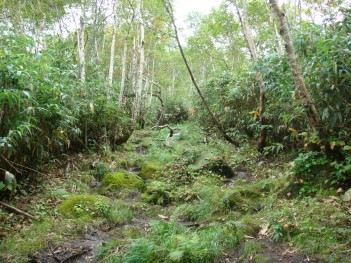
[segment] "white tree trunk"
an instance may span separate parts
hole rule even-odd
[[[121,108],[124,92],[125,86],[126,72],[127,60],[128,42],[128,37],[126,37],[124,43],[123,53],[122,62],[122,67],[121,72],[122,70],[121,81],[120,90],[118,108],[118,113],[120,110],[120,106]]]
[[[150,87],[149,96],[149,100],[148,105],[150,108],[152,104],[153,92],[154,78],[155,72],[154,74],[155,64],[155,59],[153,58],[152,62],[151,77]]]
[[[140,44],[138,52],[140,56],[139,59],[139,66],[137,84],[136,94],[134,104],[134,110],[133,125],[134,127],[140,115],[141,105],[141,100],[143,88],[143,81],[144,67],[145,61],[144,48],[145,50],[144,41],[144,28],[143,19],[141,13],[142,0],[138,0],[137,5],[137,15],[138,21],[140,25]]]
[[[132,62],[130,66],[129,77],[131,79],[131,83],[133,91],[133,92],[135,91],[136,83],[136,77],[137,59],[137,54],[138,56],[137,47],[137,42],[136,37],[133,37],[133,41],[132,43],[133,47],[132,52]]]
[[[260,91],[259,114],[259,121],[261,126],[260,139],[258,145],[258,150],[262,150],[265,146],[266,142],[267,132],[264,126],[266,123],[263,115],[265,111],[266,89],[262,74],[259,68],[256,72],[256,79],[258,83]],[[252,62],[257,64],[257,52],[256,47],[254,43],[251,29],[247,21],[247,13],[246,0],[242,0],[242,15],[240,12],[238,4],[235,2],[236,9],[241,22],[242,27],[243,31],[250,53]]]
[[[110,58],[110,62],[108,78],[108,84],[109,88],[111,88],[113,83],[114,62],[115,54],[116,33],[117,31],[117,13],[116,15],[117,9],[117,0],[115,0],[114,5],[114,22],[112,36],[111,47]]]
[[[84,28],[84,11],[83,13],[80,17],[80,25],[78,31],[78,54],[79,58],[80,74],[80,79],[82,83],[85,83],[85,69],[86,65],[85,60],[85,49]]]

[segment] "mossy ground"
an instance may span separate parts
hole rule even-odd
[[[111,203],[107,197],[99,195],[91,195],[85,194],[83,195],[73,195],[64,200],[60,206],[61,213],[65,216],[69,218],[78,218],[82,217],[84,218],[103,217],[107,215],[110,211]]]
[[[72,156],[73,168],[64,176],[64,169],[50,168],[51,175],[33,186],[28,196],[22,195],[12,201],[13,205],[41,217],[39,222],[30,222],[23,217],[1,210],[0,216],[4,223],[1,229],[0,261],[11,262],[27,262],[35,252],[69,241],[74,242],[88,232],[104,229],[104,243],[93,256],[96,262],[300,262],[308,259],[313,262],[351,262],[350,203],[341,201],[341,196],[329,196],[331,191],[308,197],[287,195],[282,189],[291,181],[291,161],[297,154],[273,156],[268,159],[248,144],[236,149],[214,137],[209,145],[204,144],[200,130],[188,124],[177,126],[177,134],[172,138],[167,138],[168,130],[135,132],[129,141],[115,152],[101,157],[94,155]],[[148,176],[141,178],[137,174],[143,164],[148,164],[157,163],[157,179]],[[220,160],[231,168],[235,176],[228,177],[219,170],[211,169],[213,161]],[[92,170],[90,164],[97,161],[101,164]],[[100,197],[96,192],[110,197]],[[96,181],[101,184],[95,187]]]
[[[145,186],[144,182],[141,177],[135,174],[131,174],[126,171],[120,170],[119,171],[107,174],[103,177],[101,184],[101,192],[104,193],[116,191],[118,191],[124,188],[131,189],[137,189],[142,190]]]
[[[140,176],[144,179],[146,180],[151,179],[155,179],[161,174],[162,170],[162,166],[156,162],[146,162],[141,168]]]

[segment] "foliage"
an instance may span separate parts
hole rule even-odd
[[[171,191],[171,187],[167,184],[163,182],[157,181],[153,181],[148,185],[147,185],[146,189],[142,196],[142,200],[143,199],[148,203],[161,205],[165,205],[169,204],[172,200],[173,199],[173,195]]]
[[[117,225],[121,225],[125,224],[129,222],[133,219],[133,214],[132,210],[129,205],[125,204],[124,202],[120,200],[117,200],[113,202],[111,206],[110,211],[108,214],[108,220],[112,223]]]
[[[225,225],[220,225],[201,229],[197,231],[192,231],[181,226],[179,224],[153,221],[151,224],[151,233],[144,238],[133,240],[132,244],[126,249],[121,257],[115,256],[121,262],[153,262],[157,261],[162,262],[211,262],[220,256],[222,251],[227,248],[234,247],[238,241],[236,234],[235,226],[230,222]]]
[[[293,171],[293,175],[299,187],[300,194],[305,195],[320,193],[329,187],[336,187],[344,185],[347,187],[350,183],[349,177],[350,171],[350,157],[348,157],[344,160],[331,160],[327,158],[324,154],[317,152],[309,152],[305,153],[300,153],[298,157],[294,160]]]
[[[160,124],[175,124],[180,123],[187,120],[188,118],[188,110],[186,106],[185,107],[184,102],[180,101],[170,100],[165,104],[164,115]]]
[[[96,165],[96,166],[92,172],[91,173],[95,179],[99,180],[100,182],[103,179],[104,175],[105,175],[109,173],[113,171],[112,170],[111,168],[107,163],[103,162],[98,162]]]

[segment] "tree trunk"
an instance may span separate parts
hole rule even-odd
[[[258,143],[257,148],[260,152],[266,145],[267,131],[265,125],[266,125],[266,121],[264,117],[266,98],[266,89],[262,74],[260,70],[258,69],[255,74],[256,75],[256,79],[258,83],[260,91],[259,110],[259,121],[261,128],[260,134],[260,138]],[[253,40],[252,32],[247,20],[247,15],[246,0],[242,0],[242,15],[240,12],[238,5],[236,1],[234,3],[241,23],[243,31],[250,53],[252,62],[257,64],[257,52],[256,47]]]
[[[134,92],[135,92],[136,82],[137,82],[136,78],[137,74],[136,75],[137,67],[137,40],[135,36],[134,35],[132,43],[133,47],[132,52],[132,62],[130,66],[129,77],[131,80],[131,84],[133,91]]]
[[[78,54],[79,58],[80,74],[80,79],[83,84],[85,81],[85,54],[84,49],[85,49],[84,28],[84,12],[83,10],[83,15],[80,16],[80,25],[78,31],[78,37],[77,35],[78,41]]]
[[[143,78],[145,59],[144,51],[145,47],[144,42],[144,28],[143,19],[141,13],[142,0],[138,0],[137,5],[137,13],[138,21],[140,25],[140,45],[138,50],[139,56],[139,63],[136,93],[134,104],[134,109],[133,124],[132,122],[133,128],[134,128],[138,119],[140,115],[141,105],[141,99],[143,87]]]
[[[119,99],[118,108],[117,115],[118,115],[122,104],[124,92],[125,83],[126,75],[127,58],[128,44],[128,35],[125,39],[124,44],[122,60],[122,67],[121,72],[122,70],[120,89]]]
[[[215,115],[212,111],[210,107],[202,93],[195,79],[191,69],[187,60],[181,44],[179,39],[177,26],[176,26],[172,7],[168,0],[163,0],[166,10],[169,15],[174,29],[176,41],[185,65],[186,66],[191,79],[193,84],[195,87],[203,103],[207,110],[210,115],[213,122],[222,135],[225,140],[236,146],[239,146],[239,143],[234,140],[225,132],[217,119]]]
[[[150,90],[149,94],[150,92],[149,101],[149,107],[151,107],[152,103],[153,91],[153,87],[155,76],[154,78],[155,72],[155,59],[153,59],[152,62],[152,74],[150,86]]]
[[[271,5],[273,13],[277,16],[280,23],[280,33],[285,43],[286,52],[288,56],[289,64],[293,74],[296,86],[297,86],[303,105],[306,109],[308,119],[311,126],[315,131],[317,131],[322,143],[325,148],[325,152],[329,155],[332,151],[329,144],[327,140],[328,136],[328,132],[325,126],[322,122],[311,95],[307,88],[299,66],[297,60],[295,51],[291,37],[289,33],[288,26],[285,15],[281,10],[278,5],[276,0],[270,0]]]
[[[110,60],[109,72],[108,79],[108,85],[110,89],[112,88],[113,80],[114,64],[115,46],[116,41],[117,23],[117,14],[116,16],[117,8],[117,0],[115,0],[113,10],[114,8],[114,23],[113,28],[111,45]]]

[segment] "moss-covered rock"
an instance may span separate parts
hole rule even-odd
[[[102,181],[101,190],[102,193],[104,193],[118,190],[122,188],[143,190],[145,186],[142,178],[135,174],[130,174],[126,171],[122,170],[119,170],[119,171],[105,175]]]
[[[226,190],[225,189],[223,201],[224,199],[224,204],[230,209],[247,212],[250,211],[258,211],[260,206],[259,202],[257,202],[260,194],[248,189],[240,188],[236,189],[230,189]]]
[[[141,167],[141,169],[140,176],[144,179],[153,179],[159,176],[162,170],[162,166],[159,164],[155,162],[149,162],[145,164]]]
[[[231,190],[226,190],[224,196],[224,202],[227,207],[231,209],[237,210],[241,210],[243,207],[245,203],[245,201],[240,192]]]
[[[258,221],[252,218],[243,218],[242,220],[237,222],[236,224],[236,228],[237,226],[239,236],[243,236],[247,235],[252,236],[257,236],[261,228]]]
[[[111,204],[109,198],[99,195],[74,195],[69,197],[64,201],[62,203],[60,207],[61,212],[65,217],[72,218],[76,218],[85,217],[89,218],[96,217],[104,217],[108,216],[110,209]]]
[[[232,168],[230,166],[223,157],[217,155],[211,152],[203,152],[199,157],[194,164],[189,166],[192,170],[201,172],[202,171],[207,170],[205,171],[210,171],[217,174],[222,175],[228,178],[232,178],[236,175]]]
[[[246,198],[255,199],[259,198],[261,195],[261,193],[259,187],[255,185],[244,185],[246,186],[241,186],[235,187],[231,190],[239,192],[241,195],[242,196]]]

